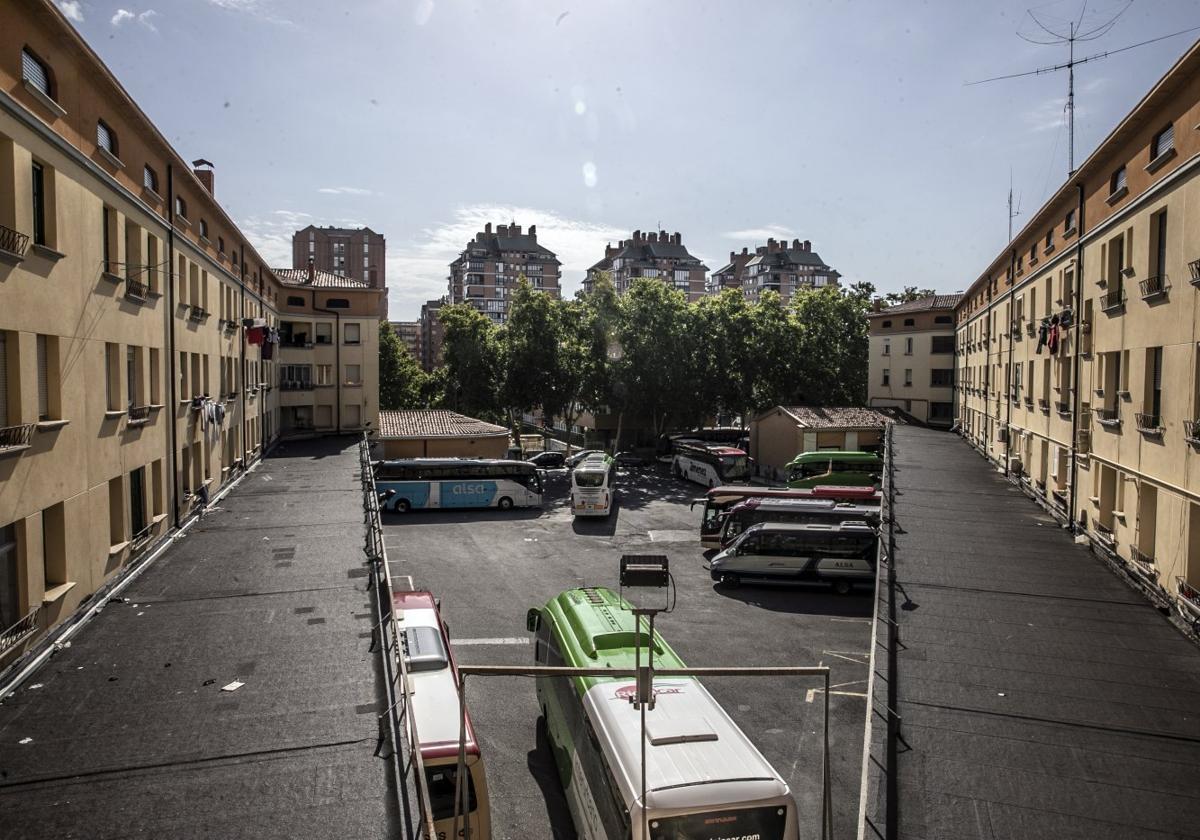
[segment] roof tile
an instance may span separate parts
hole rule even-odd
[[[509,429],[447,410],[380,410],[379,415],[380,439],[446,437],[489,437],[509,434]]]

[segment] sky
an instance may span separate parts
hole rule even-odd
[[[462,0],[146,0],[54,0],[186,161],[201,157],[215,162],[216,197],[272,266],[290,268],[292,232],[309,224],[370,227],[386,236],[391,319],[417,319],[421,303],[447,294],[448,266],[485,222],[537,224],[539,242],[559,254],[565,295],[573,294],[606,245],[638,229],[680,231],[687,248],[715,271],[734,250],[764,244],[768,236],[805,239],[848,282],[869,281],[883,292],[914,286],[963,291],[1006,243],[1009,179],[1021,210],[1015,230],[1067,179],[1066,71],[976,85],[966,82],[1063,63],[1067,47],[1027,43],[1019,34],[1046,37],[1020,1],[923,2],[811,0],[709,3],[698,0]],[[1077,166],[1200,34],[1192,32],[1077,67],[1076,156]],[[1107,35],[1076,47],[1084,57],[1200,25],[1200,0],[1092,0],[1084,15],[1085,29],[1125,9]],[[1080,15],[1084,0],[1033,5],[1035,16],[1054,30]]]

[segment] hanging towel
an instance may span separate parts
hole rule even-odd
[[[1049,328],[1047,343],[1048,349],[1051,354],[1057,353],[1059,344],[1059,338],[1060,328],[1058,324],[1052,324]]]
[[[273,359],[273,355],[275,343],[267,340],[262,346],[261,357],[262,359],[267,360]]]
[[[1048,339],[1048,335],[1049,329],[1047,324],[1043,323],[1039,328],[1039,338],[1035,353],[1040,354]]]
[[[256,345],[263,345],[265,334],[265,328],[255,326],[257,327],[252,327],[246,331],[247,340],[249,344]]]

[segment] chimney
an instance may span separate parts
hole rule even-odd
[[[792,247],[796,250],[801,250],[801,244],[798,239],[794,239]]]
[[[517,236],[521,235],[521,225],[512,224],[509,229],[510,236]]]
[[[803,243],[803,249],[806,253],[811,251],[811,241],[805,240]]]
[[[530,225],[528,231],[529,236],[536,240],[536,225]]]
[[[484,234],[492,234],[492,224],[489,222],[485,223]]]
[[[649,240],[652,244],[658,241],[658,234],[651,232],[649,235]]]
[[[215,196],[214,189],[214,174],[212,170],[213,164],[205,159],[198,159],[192,162],[193,166],[193,172],[210,194]]]
[[[748,247],[744,246],[742,250],[742,255],[748,256]]]
[[[767,252],[770,253],[776,249],[777,243],[775,239],[769,238],[767,241]]]
[[[729,257],[729,262],[732,263],[734,262],[736,256],[734,251],[731,251]]]
[[[635,230],[632,235],[632,244],[639,244],[642,240],[642,235],[640,230]]]
[[[314,261],[311,256],[308,261],[308,282],[310,285],[314,282],[315,276],[315,268]]]
[[[883,299],[879,298],[875,298],[872,305],[872,309],[874,312],[878,312],[882,311],[884,307],[884,303]]]
[[[669,242],[669,236],[665,230],[661,230],[660,233],[660,241],[664,243]]]
[[[677,245],[681,245],[682,240],[681,239],[681,235],[679,232],[675,232],[673,236],[672,242]]]

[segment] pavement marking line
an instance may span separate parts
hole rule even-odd
[[[495,638],[450,639],[453,646],[479,645],[528,645],[531,640],[527,637],[499,637]]]
[[[826,655],[831,655],[856,664],[867,665],[867,659],[870,653],[862,652],[847,652],[826,650],[821,652]],[[862,659],[854,658],[855,657],[862,657]]]
[[[866,692],[858,692],[835,690],[831,689],[829,693],[832,697],[834,695],[867,698]],[[819,688],[807,689],[805,702],[811,704],[818,693],[823,693],[824,689]]]
[[[872,623],[873,619],[869,618],[852,618],[834,617],[829,620],[837,622],[858,623]]]

